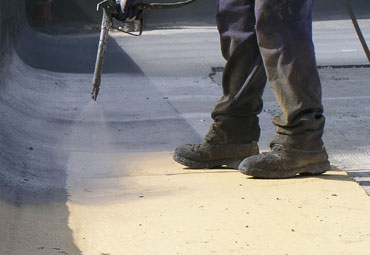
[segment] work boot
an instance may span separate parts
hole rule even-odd
[[[247,158],[240,164],[239,169],[243,174],[249,175],[258,178],[274,179],[277,178],[286,178],[293,177],[297,175],[318,175],[330,170],[330,164],[328,160],[328,156],[324,146],[321,150],[307,151],[293,150],[279,144],[273,144],[271,151]]]
[[[175,161],[190,168],[197,169],[207,169],[225,166],[228,168],[237,169],[241,161],[248,157],[259,154],[259,150],[257,142],[254,141],[248,144],[211,144],[207,143],[199,144],[188,144],[177,147],[174,153],[173,157]]]
[[[247,132],[242,132],[234,125],[229,124],[224,118],[221,122],[219,116],[211,127],[208,133],[205,137],[203,144],[188,144],[177,147],[174,153],[173,157],[175,161],[190,168],[197,169],[208,169],[223,166],[234,169],[238,169],[240,162],[246,158],[253,155],[257,155],[259,152],[257,141],[252,140],[258,140],[257,135],[253,133],[259,131],[258,123],[251,125],[247,122],[248,126],[253,126],[253,132],[249,132],[248,128],[244,128]]]

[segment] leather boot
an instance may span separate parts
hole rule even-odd
[[[175,161],[190,168],[197,169],[207,169],[220,167],[225,166],[228,168],[237,169],[241,161],[242,161],[246,158],[259,153],[257,142],[254,141],[248,144],[210,144],[206,143],[200,144],[188,144],[180,146],[175,150],[173,157]]]
[[[330,170],[330,164],[328,160],[328,156],[324,146],[319,150],[306,151],[290,149],[283,145],[279,144],[272,144],[272,151],[250,157],[241,162],[239,169],[243,174],[249,175],[258,178],[274,179],[277,178],[287,178],[299,175],[318,175]]]
[[[240,162],[246,158],[259,153],[257,141],[251,141],[244,137],[237,139],[230,135],[232,133],[236,133],[236,131],[232,132],[225,132],[220,122],[216,121],[211,127],[210,130],[206,136],[203,144],[187,144],[177,147],[172,158],[177,162],[190,168],[197,169],[206,169],[215,168],[223,166],[234,169],[238,169]]]

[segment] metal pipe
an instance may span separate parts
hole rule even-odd
[[[112,21],[110,16],[105,9],[104,7],[103,9],[103,16],[101,26],[101,30],[99,43],[96,61],[95,66],[93,82],[93,89],[91,93],[92,97],[93,100],[96,101],[98,96],[101,82],[101,77],[103,69],[103,64],[107,46],[107,41],[109,34],[109,29],[110,29],[112,25]]]

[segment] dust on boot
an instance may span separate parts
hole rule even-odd
[[[239,170],[244,174],[259,178],[273,179],[294,177],[298,175],[318,175],[330,170],[330,165],[325,147],[323,145],[309,148],[304,149],[291,147],[273,142],[271,145],[271,151],[247,158],[239,165]]]
[[[259,153],[259,149],[257,143],[259,135],[258,119],[252,119],[257,124],[251,124],[251,120],[243,120],[244,125],[240,123],[240,125],[235,125],[235,121],[231,122],[229,117],[222,116],[218,116],[215,120],[204,140],[204,144],[187,144],[177,147],[174,153],[173,157],[175,161],[190,168],[197,169],[207,169],[225,166],[234,169],[238,169],[239,163],[246,158]],[[244,132],[249,130],[244,128],[244,126],[252,127],[253,132],[247,133]],[[246,133],[241,136],[240,132],[241,132]]]

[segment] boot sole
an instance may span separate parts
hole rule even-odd
[[[237,170],[240,164],[246,157],[241,158],[225,159],[210,161],[201,161],[203,162],[190,160],[189,159],[182,157],[174,153],[173,158],[176,162],[177,162],[188,167],[192,169],[210,169],[225,166],[228,168],[235,169]]]
[[[329,161],[325,161],[327,162],[323,162],[312,164],[302,167],[290,170],[290,171],[285,170],[283,171],[268,171],[259,169],[255,169],[241,170],[241,172],[247,175],[254,176],[252,177],[263,179],[278,179],[296,177],[297,175],[308,176],[316,175],[320,175],[331,169]]]

